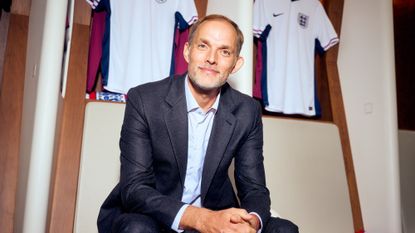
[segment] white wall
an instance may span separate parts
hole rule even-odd
[[[395,84],[392,0],[345,0],[338,63],[354,162],[361,204],[362,214],[366,232],[379,233],[401,233],[398,154],[397,131],[397,118]]]
[[[16,212],[14,224],[14,232],[45,232],[48,206],[50,179],[53,156],[53,150],[59,93],[60,76],[61,72],[66,10],[67,5],[66,1],[44,0],[32,0],[32,5],[30,10],[25,80],[21,133],[18,188],[16,202]]]
[[[209,0],[207,8],[207,14],[220,14],[224,15],[228,17],[237,23],[244,35],[244,42],[241,53],[241,56],[244,57],[245,62],[242,68],[236,73],[231,76],[229,80],[230,84],[236,89],[248,95],[252,96],[252,90],[253,58],[253,45],[252,22],[253,1],[249,1],[219,0]]]

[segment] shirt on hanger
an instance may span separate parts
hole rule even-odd
[[[108,0],[86,0],[95,11],[106,10],[109,16],[107,21],[106,32],[108,39],[104,35],[103,43],[102,68],[103,80],[104,88],[109,91],[117,93],[127,93],[130,88],[141,84],[162,79],[169,76],[171,67],[175,29],[179,26],[175,22],[175,13],[179,13],[189,28],[197,19],[197,11],[193,0],[157,0],[137,1],[133,0],[111,1],[110,5]]]
[[[254,11],[253,28],[254,36],[260,37],[267,25],[271,25],[271,30],[266,42],[267,44],[267,57],[266,65],[267,69],[266,82],[262,84],[262,87],[266,86],[266,90],[262,90],[262,93],[267,92],[267,103],[265,103],[265,109],[273,112],[279,112],[287,114],[300,114],[313,117],[316,114],[315,105],[314,62],[315,40],[317,39],[325,51],[337,43],[338,43],[338,37],[321,3],[317,0],[300,0],[296,1],[286,0],[256,0],[254,4]]]

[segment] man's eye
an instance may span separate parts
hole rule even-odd
[[[231,51],[227,50],[221,50],[222,55],[225,56],[231,56]]]
[[[198,44],[197,48],[198,47],[200,49],[205,49],[208,47],[204,44]]]

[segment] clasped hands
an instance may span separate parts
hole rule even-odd
[[[253,214],[249,214],[245,209],[231,208],[218,211],[213,211],[208,209],[195,207],[193,206],[188,206],[185,211],[183,215],[181,220],[180,225],[182,229],[194,229],[202,233],[255,233],[260,227],[260,222],[257,216]]]

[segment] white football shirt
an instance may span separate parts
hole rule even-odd
[[[256,0],[254,4],[254,11],[253,28],[254,36],[259,37],[268,24],[272,27],[267,40],[267,84],[268,103],[265,107],[266,110],[274,112],[281,112],[287,114],[300,114],[308,116],[312,116],[316,115],[315,108],[314,68],[315,40],[317,39],[325,51],[338,42],[338,37],[332,25],[321,4],[318,0],[299,0],[295,1],[287,0]]]
[[[146,0],[142,1],[132,0],[123,0],[119,1],[111,1],[110,30],[110,38],[108,82],[104,88],[109,91],[126,94],[130,88],[148,82],[160,80],[169,76],[172,53],[175,24],[175,12],[179,12],[188,23],[190,25],[197,20],[197,11],[193,0]]]

